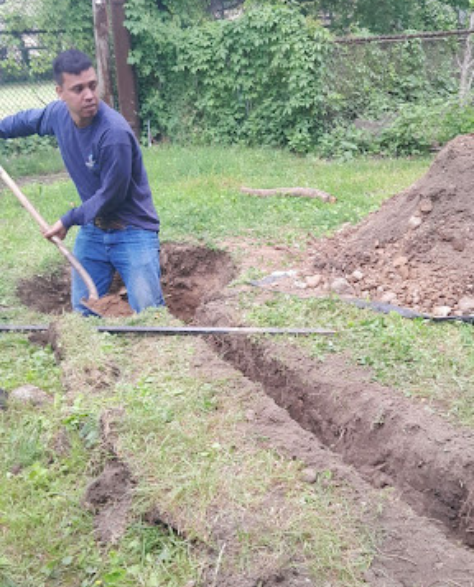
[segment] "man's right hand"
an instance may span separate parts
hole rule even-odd
[[[43,232],[43,236],[48,239],[50,239],[55,236],[62,240],[66,237],[68,230],[69,229],[65,228],[61,220],[58,220],[47,230]]]

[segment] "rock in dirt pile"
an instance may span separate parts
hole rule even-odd
[[[439,316],[474,314],[474,134],[460,136],[448,143],[438,155],[427,174],[406,190],[386,201],[378,211],[370,215],[358,226],[345,228],[331,238],[316,242],[310,260],[303,273],[305,280],[303,287],[309,288],[317,295],[332,291],[338,294],[384,302]]]

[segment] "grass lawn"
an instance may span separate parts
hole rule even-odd
[[[246,385],[240,375],[216,371],[212,378],[196,367],[206,363],[203,341],[174,338],[120,338],[95,332],[94,321],[66,314],[57,320],[61,338],[61,359],[57,362],[50,347],[38,347],[23,334],[0,334],[0,386],[8,391],[26,383],[40,386],[53,400],[41,409],[17,404],[0,413],[0,587],[67,587],[198,586],[207,552],[214,552],[216,569],[252,574],[258,566],[269,567],[284,559],[304,561],[315,584],[345,587],[364,585],[364,572],[370,563],[375,537],[362,519],[360,506],[350,489],[333,480],[329,471],[312,486],[300,480],[300,463],[242,435],[241,430],[253,401],[244,391]],[[162,241],[187,241],[219,247],[229,239],[246,239],[255,244],[290,246],[304,250],[309,235],[317,237],[329,234],[345,223],[356,223],[387,198],[415,182],[429,167],[430,159],[369,160],[327,162],[268,149],[163,146],[145,150],[145,161],[162,225]],[[457,423],[474,426],[472,404],[474,339],[471,326],[433,325],[358,310],[335,300],[301,300],[282,295],[262,303],[253,291],[240,295],[240,309],[249,325],[335,328],[341,332],[336,338],[297,341],[314,358],[342,351],[356,363],[371,368],[374,378],[398,388],[409,397],[418,397]],[[2,270],[0,277],[0,321],[4,323],[44,323],[50,319],[20,305],[14,289],[19,279],[53,272],[63,262],[53,246],[43,240],[35,224],[7,190],[0,191]],[[114,456],[127,462],[135,479],[129,526],[119,542],[105,547],[95,542],[93,513],[83,506],[85,489],[111,455],[102,439],[104,414],[120,414]],[[50,223],[79,200],[70,181],[63,180],[48,184],[36,182],[23,186],[26,194]],[[337,197],[337,203],[330,206],[319,201],[293,198],[252,198],[238,192],[241,185],[257,188],[289,186],[317,187]],[[130,324],[173,325],[178,321],[165,311],[150,311],[128,320]],[[240,529],[237,540],[226,548],[215,539],[214,526],[217,520]],[[146,513],[158,505],[174,524],[154,526],[146,523]],[[267,508],[269,496],[284,495],[283,502],[276,501],[270,518]],[[11,166],[17,178],[29,165],[15,160]],[[67,438],[67,450],[60,452],[57,448],[59,438]],[[247,525],[246,512],[253,512],[254,525]],[[65,243],[72,246],[73,230]]]

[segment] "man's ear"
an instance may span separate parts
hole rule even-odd
[[[56,92],[56,93],[59,99],[62,99],[62,86],[58,85],[57,84],[55,88]]]

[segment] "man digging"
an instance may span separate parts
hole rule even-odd
[[[0,121],[0,138],[7,139],[34,135],[55,135],[65,165],[78,191],[82,204],[69,210],[43,234],[47,238],[58,237],[63,240],[72,225],[80,226],[73,253],[93,279],[100,297],[108,293],[115,271],[119,273],[127,289],[129,304],[136,313],[148,307],[164,306],[164,300],[160,283],[159,242],[159,220],[153,201],[140,147],[129,124],[122,116],[99,99],[97,75],[89,57],[73,48],[58,55],[52,64],[58,99],[44,108],[21,111]],[[88,295],[87,286],[73,268],[72,275],[72,307],[86,316],[92,312],[80,302]]]

